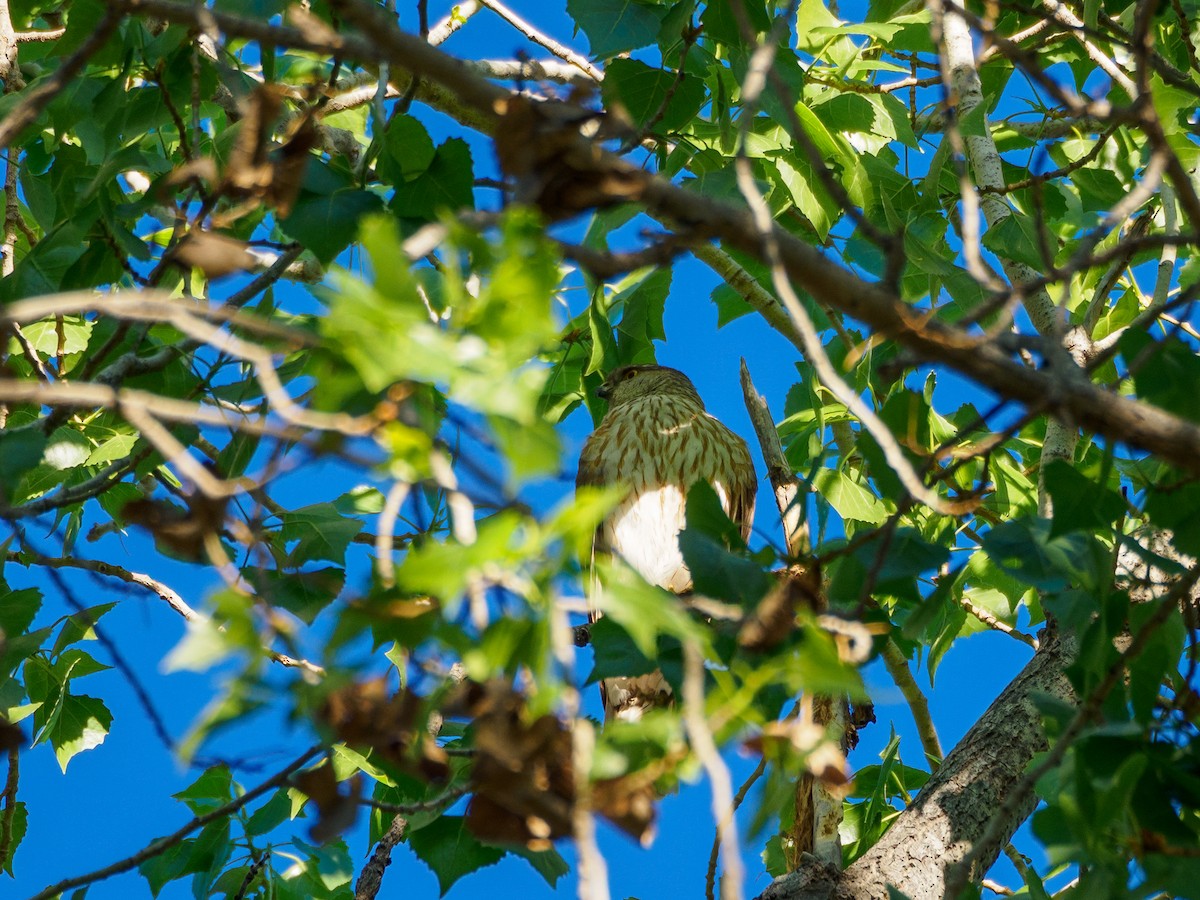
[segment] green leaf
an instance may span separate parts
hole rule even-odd
[[[376,165],[380,177],[396,185],[414,179],[428,170],[436,155],[435,146],[424,126],[416,119],[408,115],[394,117],[389,123],[384,136],[382,151]]]
[[[771,22],[769,14],[762,0],[708,0],[700,17],[700,22],[705,36],[731,47],[742,47],[753,41],[756,36],[769,30]],[[738,15],[734,12],[733,3],[739,3],[751,32],[749,39],[742,33]]]
[[[854,552],[854,557],[862,564],[864,577],[867,571],[872,573],[878,585],[884,586],[898,582],[907,582],[924,573],[936,570],[950,558],[950,549],[944,545],[928,542],[915,528],[901,527],[894,530],[884,549],[880,542],[864,541]]]
[[[505,850],[483,844],[470,833],[462,816],[444,815],[410,835],[409,844],[416,854],[437,876],[442,897],[460,879],[466,875],[497,862],[505,855]]]
[[[1083,211],[1093,213],[1105,213],[1121,199],[1127,195],[1128,189],[1126,185],[1118,175],[1110,169],[1098,167],[1083,167],[1071,173],[1071,179],[1077,189]]]
[[[801,0],[798,7],[795,25],[796,29],[796,49],[813,52],[819,50],[829,41],[830,29],[837,29],[842,25],[841,21],[829,11],[823,0]]]
[[[1149,491],[1145,504],[1145,512],[1155,526],[1169,530],[1172,534],[1172,542],[1180,551],[1195,555],[1200,554],[1200,516],[1195,515],[1195,510],[1200,508],[1200,483],[1194,482],[1164,485],[1156,490]]]
[[[598,290],[593,297],[588,309],[588,327],[591,340],[591,354],[584,372],[585,376],[600,372],[605,372],[617,366],[619,353],[606,307],[603,307],[601,294]]]
[[[208,619],[189,620],[184,637],[163,659],[162,668],[165,673],[184,671],[203,672],[234,653],[236,648],[227,635],[217,624]]]
[[[110,602],[86,609],[66,617],[52,650],[53,653],[59,653],[65,648],[81,640],[96,640],[94,626],[102,616],[116,607],[116,602]]]
[[[1128,688],[1133,711],[1138,720],[1149,725],[1152,721],[1163,680],[1175,671],[1182,656],[1187,635],[1181,616],[1172,616],[1151,635],[1143,651],[1135,657],[1129,668]],[[1156,612],[1153,604],[1137,604],[1130,613],[1130,631],[1135,634],[1139,633],[1145,620]]]
[[[635,124],[641,127],[651,126],[656,132],[668,132],[683,128],[696,116],[705,100],[706,93],[703,81],[695,77],[649,66],[633,59],[615,59],[606,67],[602,90],[607,106],[617,101],[624,105]]]
[[[348,778],[356,772],[362,772],[377,782],[388,787],[396,787],[396,781],[386,772],[374,764],[364,755],[340,742],[332,747],[331,760],[338,781],[342,781]]]
[[[654,267],[633,272],[615,284],[609,307],[609,319],[617,308],[621,310],[621,317],[617,327],[617,355],[620,364],[654,363],[653,341],[665,339],[663,316],[672,278],[672,271],[666,267]]]
[[[567,12],[588,38],[591,54],[594,58],[605,58],[653,44],[658,36],[664,9],[656,4],[642,0],[567,0]]]
[[[357,232],[357,225],[360,219],[382,208],[382,203],[376,195],[356,188],[346,187],[327,194],[303,195],[287,218],[280,221],[280,227],[289,235],[306,247],[323,264],[328,264],[348,246]]]
[[[840,207],[827,192],[811,163],[798,152],[772,154],[768,161],[776,170],[779,183],[786,189],[797,210],[807,218],[820,239],[824,240],[841,215]]]
[[[553,848],[543,851],[532,851],[520,846],[509,848],[511,852],[526,859],[531,865],[546,881],[551,888],[555,888],[560,878],[570,872],[570,867],[557,850]]]
[[[185,866],[191,851],[191,841],[185,841],[169,847],[162,853],[147,860],[139,865],[139,871],[146,880],[153,897],[157,897],[165,885],[183,876]]]
[[[291,818],[291,801],[289,797],[287,788],[279,788],[266,803],[261,806],[250,816],[245,825],[245,832],[247,836],[252,837],[268,834]]]
[[[23,326],[22,331],[39,355],[46,357],[59,356],[60,338],[60,324],[53,320],[44,320]],[[94,323],[79,316],[63,316],[61,327],[62,353],[67,355],[81,352],[86,349],[89,343]]]
[[[338,512],[344,515],[377,515],[383,511],[385,500],[383,493],[376,488],[365,485],[359,485],[334,500],[333,505]]]
[[[326,566],[316,569],[288,572],[258,568],[248,568],[244,573],[260,595],[272,605],[290,611],[306,624],[311,624],[318,614],[337,598],[345,584],[345,570],[338,567]]]
[[[1045,484],[1053,502],[1053,522],[1049,536],[1054,537],[1076,530],[1093,531],[1104,529],[1126,512],[1125,502],[1117,492],[1098,484],[1078,470],[1076,466],[1063,460],[1053,460],[1044,469]]]
[[[72,680],[107,670],[112,668],[95,660],[90,654],[78,649],[69,649],[59,655],[51,669],[54,675],[61,684],[66,685]]]
[[[727,517],[713,488],[705,482],[697,482],[688,490],[685,515],[687,526],[679,535],[680,550],[694,580],[694,590],[698,593],[749,607],[761,599],[770,587],[772,579],[758,564],[731,551],[746,549],[739,528]]]
[[[998,223],[988,228],[982,239],[983,246],[1002,258],[1016,262],[1023,263],[1037,270],[1043,269],[1046,264],[1041,251],[1036,224],[1030,219],[1018,213],[1006,217]],[[1052,258],[1055,251],[1055,243],[1052,236],[1047,235],[1047,242]]]
[[[7,502],[12,498],[11,486],[16,485],[23,475],[33,469],[39,464],[46,449],[47,439],[41,429],[34,425],[0,431],[0,471],[5,472],[5,478],[0,481],[0,498]]]
[[[103,466],[129,456],[138,439],[138,435],[134,433],[126,433],[118,432],[100,442],[98,446],[92,449],[86,460],[85,465],[89,466]],[[226,469],[221,469],[228,474],[235,474]]]
[[[917,142],[908,119],[907,107],[891,94],[864,94],[848,92],[835,92],[827,101],[813,106],[813,114],[819,117],[824,126],[830,130],[870,135],[901,143],[912,148],[917,148]]]
[[[479,522],[475,543],[466,545],[455,542],[431,540],[411,549],[396,574],[398,585],[416,594],[430,594],[457,610],[454,601],[462,595],[469,580],[487,569],[494,570],[517,564],[522,556],[516,543],[522,518],[514,512],[506,511]]]
[[[11,300],[57,292],[65,285],[67,273],[83,255],[87,246],[82,225],[69,223],[56,228],[44,237],[15,267],[13,273],[0,281],[0,300]]]
[[[982,546],[999,568],[1028,585],[1048,591],[1061,591],[1073,584],[1098,588],[1104,583],[1108,554],[1095,540],[1079,532],[1050,537],[1051,522],[1044,519],[1019,519],[998,523],[983,536]]]
[[[626,630],[610,617],[603,617],[590,624],[590,642],[594,652],[593,667],[586,680],[585,684],[592,684],[606,678],[622,676],[630,677],[647,674],[657,667],[656,662],[642,652]]]
[[[10,589],[4,581],[0,579],[0,628],[9,640],[16,636],[24,634],[32,623],[42,604],[42,595],[37,588],[27,588],[15,591]]]
[[[230,769],[223,764],[206,769],[193,783],[183,790],[172,795],[176,799],[184,802],[193,813],[199,815],[217,808],[230,801],[234,795],[234,786]]]
[[[843,518],[878,525],[883,524],[891,513],[885,504],[868,490],[843,471],[834,469],[819,469],[812,478],[813,486]]]
[[[101,745],[109,732],[113,717],[101,700],[86,696],[67,695],[63,699],[56,724],[49,730],[48,735],[61,769],[65,773],[70,760],[79,753]]]
[[[1173,334],[1156,341],[1146,331],[1127,331],[1119,340],[1118,346],[1132,374],[1133,382],[1139,398],[1192,421],[1200,421],[1200,405],[1196,401],[1196,385],[1200,383],[1200,356],[1183,340]]]
[[[655,658],[659,635],[666,635],[682,641],[694,642],[695,646],[707,649],[712,641],[710,633],[693,620],[675,597],[662,589],[649,585],[623,563],[615,560],[611,565],[597,562],[603,588],[597,599],[597,604],[606,615],[610,615],[624,628],[640,651],[649,658]]]
[[[421,174],[410,180],[397,182],[395,192],[388,206],[399,217],[409,219],[432,220],[442,211],[453,213],[474,208],[474,183],[473,164],[469,146],[462,139],[452,138],[438,147],[432,160]]]
[[[319,503],[280,514],[282,525],[280,531],[282,538],[289,544],[297,542],[290,550],[290,557],[297,565],[319,560],[327,560],[344,566],[346,550],[352,540],[363,529],[363,521],[342,516],[331,503]]]
[[[16,801],[15,805],[11,807],[6,806],[0,818],[0,846],[7,851],[0,859],[0,870],[7,872],[10,877],[14,877],[13,862],[17,851],[26,833],[28,825],[28,815],[27,806],[24,801]]]
[[[742,294],[736,291],[723,281],[713,289],[711,298],[718,310],[718,328],[755,311],[753,307],[746,301]]]

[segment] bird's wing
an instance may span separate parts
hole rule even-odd
[[[742,452],[733,454],[729,492],[729,518],[740,527],[743,540],[748,540],[752,529],[758,484],[753,462],[747,445],[741,438],[734,436]]]
[[[603,422],[586,441],[582,449],[576,477],[576,489],[586,486],[599,487],[607,486],[608,482],[606,478],[603,463],[603,446],[607,436]]]

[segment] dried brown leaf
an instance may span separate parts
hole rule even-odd
[[[257,265],[257,260],[248,250],[245,242],[217,233],[194,229],[182,238],[169,255],[172,261],[184,268],[199,268],[207,278],[217,278],[253,268]]]

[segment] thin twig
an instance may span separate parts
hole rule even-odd
[[[133,692],[155,734],[167,750],[173,753],[176,749],[176,743],[142,682],[117,646],[109,636],[106,629],[101,629],[87,608],[76,598],[63,577],[56,569],[51,568],[47,574],[67,604],[75,610],[85,630],[89,628],[97,641],[106,651],[114,667],[123,677]],[[16,532],[20,545],[36,553],[30,546],[23,529],[17,528]]]
[[[388,813],[403,816],[409,816],[419,813],[437,811],[455,801],[468,793],[470,789],[468,785],[463,785],[446,791],[442,794],[428,800],[406,804],[398,804],[381,801],[370,798],[360,798],[359,802],[363,805]]]
[[[60,64],[49,77],[23,92],[17,105],[6,113],[0,123],[0,146],[8,147],[23,129],[34,122],[49,103],[67,86],[83,67],[91,56],[96,53],[116,29],[122,18],[120,10],[110,5],[100,21],[74,53]]]
[[[989,611],[978,606],[964,596],[958,600],[963,609],[989,628],[1009,636],[1025,644],[1037,651],[1039,644],[1038,640],[1001,621]]]
[[[712,792],[712,811],[724,862],[724,871],[721,881],[720,895],[723,900],[742,900],[745,876],[736,821],[729,811],[734,809],[734,797],[729,769],[721,757],[711,732],[705,710],[704,663],[702,655],[693,643],[684,643],[684,675],[682,689],[683,721],[691,744],[710,780]]]
[[[945,756],[930,712],[927,698],[914,679],[907,660],[893,639],[889,638],[884,644],[882,656],[889,673],[904,697],[912,714],[925,755],[932,769],[936,769]]]
[[[86,874],[65,879],[33,895],[29,900],[49,900],[75,888],[94,883],[135,868],[178,844],[190,834],[209,823],[234,814],[270,790],[286,783],[292,775],[319,753],[323,749],[318,745],[311,748],[281,771],[239,797],[207,813],[197,816],[172,834],[154,841],[138,852],[110,865]]]
[[[523,19],[498,0],[477,0],[481,5],[493,11],[519,31],[531,41],[541,46],[554,55],[575,66],[598,82],[603,80],[604,73],[580,54],[545,34]]]
[[[28,566],[35,565],[51,568],[75,568],[115,578],[148,589],[160,597],[176,612],[186,620],[195,621],[203,617],[185,602],[172,588],[148,575],[132,571],[103,561],[72,557],[50,557],[40,554],[28,554],[24,552],[10,551],[5,556],[6,561]]]
[[[571,812],[571,824],[578,859],[577,876],[577,895],[580,900],[610,900],[607,865],[597,842],[593,812],[591,780],[590,776],[595,743],[595,732],[591,721],[581,714],[581,698],[574,676],[576,669],[576,652],[575,633],[570,624],[564,604],[554,597],[550,605],[550,633],[552,649],[562,677],[560,700],[562,715],[569,724],[571,735],[571,759],[574,781],[575,799]]]
[[[376,563],[380,584],[385,588],[391,588],[394,584],[394,567],[393,554],[395,545],[394,534],[395,524],[401,509],[411,490],[411,484],[404,482],[396,482],[390,487],[385,499],[384,506],[379,515],[379,530],[374,540]]]
[[[719,822],[711,848],[706,873],[706,883],[705,892],[706,900],[715,900],[715,887],[716,873],[722,838],[722,829]],[[743,802],[750,789],[765,772],[767,761],[766,756],[761,756],[756,767],[743,783],[734,798],[727,816],[731,819]]]
[[[429,44],[435,46],[441,44],[457,31],[476,13],[482,8],[478,0],[466,0],[454,6],[450,14],[430,28],[427,40]]]

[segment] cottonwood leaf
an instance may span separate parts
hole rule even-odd
[[[415,853],[437,876],[442,897],[461,878],[477,870],[494,864],[504,857],[506,850],[484,844],[474,837],[466,827],[464,816],[444,815],[411,834],[409,843]]]
[[[339,513],[332,503],[319,503],[282,513],[280,517],[282,522],[281,535],[287,543],[298,542],[290,549],[290,557],[297,564],[319,560],[327,560],[344,566],[346,550],[352,540],[364,527],[363,521],[346,517]]]
[[[65,774],[69,761],[79,753],[100,745],[106,738],[112,723],[112,715],[101,700],[84,695],[64,697],[56,722],[47,734],[61,768]]]

